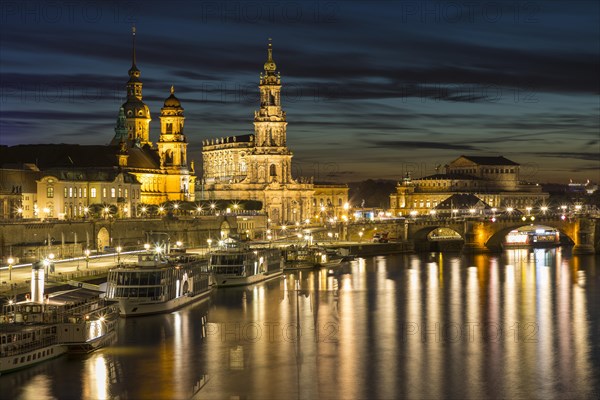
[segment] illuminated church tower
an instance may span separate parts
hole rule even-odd
[[[203,182],[200,200],[210,199],[254,200],[262,202],[262,207],[273,223],[299,222],[311,217],[314,186],[309,179],[301,178],[297,181],[292,178],[291,169],[292,152],[288,148],[286,142],[286,115],[281,106],[281,79],[273,59],[272,46],[269,40],[267,60],[264,64],[264,70],[260,75],[259,87],[260,95],[260,109],[254,113],[254,134],[224,137],[203,141]]]
[[[269,39],[267,60],[264,65],[264,73],[261,73],[259,86],[260,94],[260,109],[255,112],[254,123],[256,148],[254,154],[254,159],[258,165],[265,164],[269,166],[265,176],[260,176],[259,179],[264,179],[269,182],[274,181],[285,183],[291,182],[291,165],[292,153],[286,146],[286,115],[281,106],[281,79],[272,55],[272,44]]]
[[[183,132],[184,124],[184,110],[180,102],[174,94],[174,87],[171,85],[171,92],[169,97],[165,101],[160,115],[161,129],[159,140],[157,144],[160,158],[160,168],[168,173],[166,185],[167,192],[169,199],[190,200],[190,191],[193,196],[194,190],[194,182],[190,178],[187,165],[187,139]]]
[[[142,145],[147,144],[151,145],[149,134],[149,125],[151,120],[149,108],[142,100],[142,83],[140,79],[140,71],[136,65],[135,36],[135,26],[132,29],[133,40],[132,55],[132,65],[128,72],[130,78],[127,84],[127,100],[122,106],[124,110],[126,118],[126,123],[128,134],[128,139],[136,144]]]

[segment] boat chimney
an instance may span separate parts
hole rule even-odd
[[[37,303],[43,303],[44,293],[44,266],[42,262],[38,261],[39,262],[32,263],[31,291],[32,296],[31,301]]]

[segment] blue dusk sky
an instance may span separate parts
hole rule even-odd
[[[594,1],[299,1],[97,1],[1,1],[0,11],[0,145],[44,143],[106,144],[111,140],[119,107],[124,101],[132,48],[131,25],[136,24],[137,67],[141,70],[144,100],[152,112],[151,138],[155,143],[159,134],[159,112],[172,84],[185,110],[188,157],[200,165],[203,139],[253,133],[253,113],[258,107],[258,79],[265,60],[268,37],[273,39],[274,59],[283,79],[282,103],[288,119],[287,142],[293,152],[294,176],[314,176],[316,180],[346,182],[370,178],[400,179],[407,171],[418,177],[434,173],[436,168],[462,155],[502,155],[522,165],[522,179],[537,182],[600,181],[600,19],[598,2]]]

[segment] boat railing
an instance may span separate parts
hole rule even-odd
[[[53,334],[48,336],[45,336],[41,339],[29,342],[25,342],[21,341],[13,342],[0,346],[0,356],[4,357],[7,356],[19,355],[30,351],[45,347],[50,345],[56,343],[57,339],[57,334]]]

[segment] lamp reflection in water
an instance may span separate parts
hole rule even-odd
[[[107,364],[107,360],[102,353],[96,353],[86,361],[86,371],[87,379],[83,379],[82,398],[105,399],[111,398],[113,397],[109,390],[109,369]],[[116,368],[112,370],[116,371]]]

